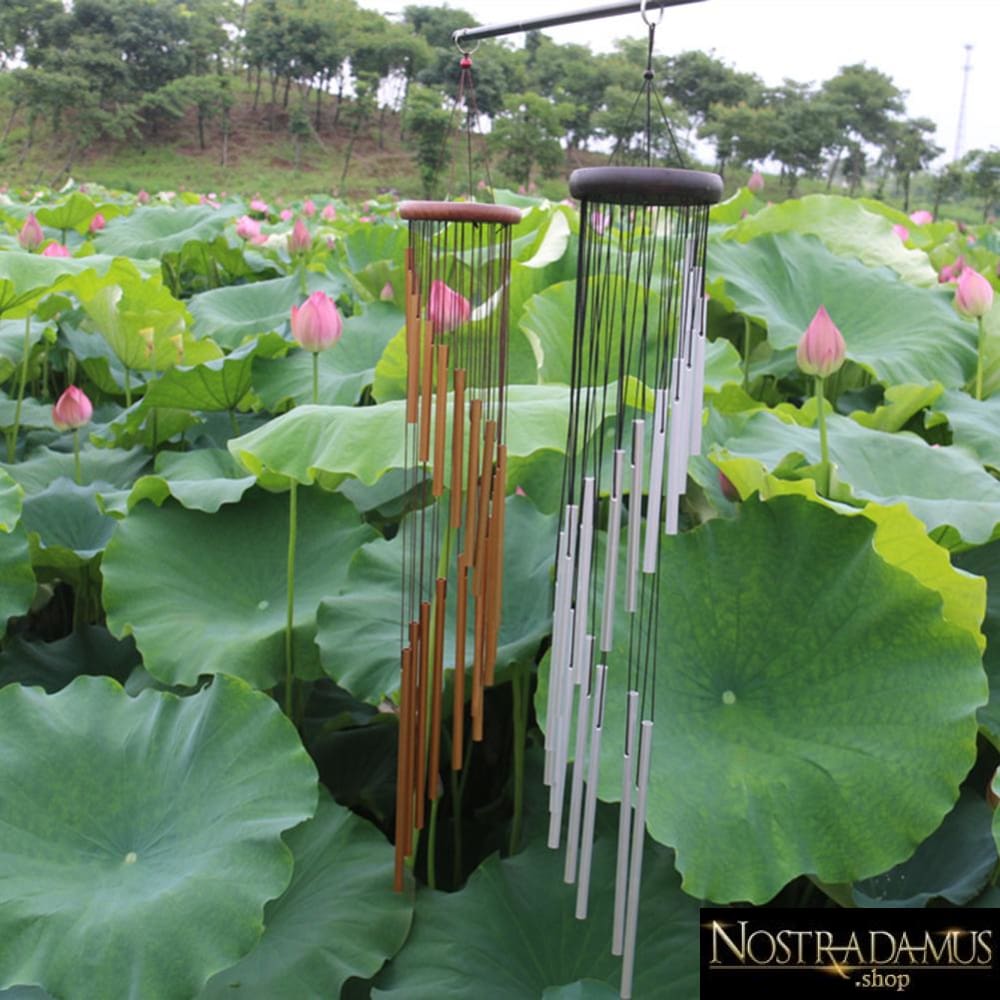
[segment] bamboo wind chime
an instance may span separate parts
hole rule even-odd
[[[622,956],[621,997],[632,996],[642,859],[654,729],[658,605],[669,598],[659,587],[660,535],[676,534],[689,457],[700,452],[706,305],[704,275],[709,206],[718,201],[723,187],[717,175],[687,170],[646,167],[610,167],[578,170],[570,177],[570,191],[582,204],[568,437],[557,556],[551,666],[546,714],[545,781],[550,790],[549,847],[559,848],[566,817],[565,882],[577,884],[576,916],[582,920],[587,914],[605,699],[610,684],[621,684],[626,694],[612,945],[613,954]],[[608,526],[602,546],[597,525]]]
[[[500,623],[507,454],[505,445],[508,312],[512,225],[521,219],[514,207],[454,202],[404,202],[399,215],[409,222],[410,239],[406,254],[405,334],[407,366],[405,421],[406,494],[421,496],[419,510],[402,521],[403,567],[401,630],[401,672],[395,844],[395,888],[402,891],[405,861],[414,855],[414,833],[424,827],[428,805],[439,795],[445,652],[451,638],[454,670],[450,767],[462,769],[465,744],[466,667],[471,665],[469,709],[472,742],[483,739],[484,689],[493,683]],[[456,610],[453,636],[445,629],[449,603]]]

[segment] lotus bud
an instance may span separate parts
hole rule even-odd
[[[433,334],[449,332],[468,320],[471,314],[471,305],[469,300],[440,280],[433,280],[430,286],[427,307],[427,317],[431,322]]]
[[[303,204],[302,210],[304,215],[310,219],[316,212],[316,206],[314,201],[308,198]]]
[[[718,480],[721,491],[726,500],[735,503],[741,501],[741,496],[738,490],[721,469],[718,472]]]
[[[910,214],[910,221],[918,225],[923,225],[933,222],[933,217],[932,213],[926,210],[917,210]]]
[[[261,236],[261,230],[260,223],[247,215],[243,215],[237,220],[236,227],[236,232],[242,239],[254,241]]]
[[[909,230],[905,226],[898,224],[893,224],[892,229],[895,234],[901,241],[906,242],[910,236]]]
[[[342,334],[343,322],[335,302],[321,290],[312,293],[301,307],[291,306],[291,331],[294,338],[304,349],[314,352],[319,352],[331,346],[339,340]]]
[[[96,213],[91,220],[89,226],[89,231],[92,233],[97,233],[105,228],[106,222],[105,217],[100,213]]]
[[[297,219],[289,236],[287,241],[289,253],[293,255],[307,253],[312,245],[312,238],[308,228],[301,219]]]
[[[393,285],[387,281],[382,288],[379,296],[381,301],[392,301],[395,295]]]
[[[979,318],[985,316],[990,310],[993,303],[994,291],[988,279],[972,268],[965,268],[958,279],[954,302],[960,314],[968,318]]]
[[[374,218],[369,215],[361,215],[358,221],[364,223],[370,223],[374,222]]]
[[[66,258],[72,255],[66,246],[58,242],[51,242],[46,246],[42,252],[41,256]]]
[[[250,203],[250,210],[253,212],[265,215],[269,214],[269,207],[266,202],[259,198],[253,198]]]
[[[283,221],[287,222],[292,218],[294,213],[291,209],[283,209],[279,214],[279,218]]]
[[[326,221],[330,222],[335,220],[337,216],[336,209],[333,203],[327,203],[321,211],[321,218]]]
[[[136,197],[137,204],[144,205],[148,204],[150,200],[150,196],[148,192],[141,188]]]
[[[846,345],[841,333],[830,317],[824,306],[820,306],[799,342],[796,355],[798,366],[805,374],[825,378],[837,371],[842,366],[846,352]]]
[[[31,252],[37,249],[45,239],[44,233],[41,227],[33,213],[29,213],[21,229],[18,234],[18,242],[22,248]]]
[[[591,212],[590,220],[591,228],[599,235],[603,234],[610,223],[610,214],[597,210]]]
[[[69,430],[74,430],[87,424],[91,419],[93,412],[93,405],[83,390],[71,385],[61,395],[53,407],[52,418],[54,426],[60,431]]]
[[[956,282],[966,266],[964,256],[960,254],[951,265],[947,265],[940,270],[938,277],[939,283]]]
[[[762,191],[765,185],[764,177],[759,170],[755,170],[749,178],[746,185],[748,189],[752,194],[757,195]]]

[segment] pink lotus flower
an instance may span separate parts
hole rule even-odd
[[[220,206],[219,202],[214,199],[213,195],[200,195],[199,204],[210,207],[217,210]]]
[[[369,215],[361,215],[358,221],[364,223],[371,223],[375,221],[373,217]]]
[[[956,307],[960,314],[968,318],[980,318],[986,315],[992,307],[994,294],[993,288],[988,279],[972,268],[966,268],[958,278],[954,302]]]
[[[821,305],[817,311],[799,342],[796,355],[798,366],[805,374],[824,378],[836,372],[842,366],[846,352],[846,344],[839,330],[833,322],[825,307]]]
[[[327,203],[321,211],[321,218],[326,221],[334,221],[337,216],[336,209],[333,203]]]
[[[910,221],[918,225],[923,225],[933,222],[933,217],[932,213],[926,210],[917,210],[910,214]]]
[[[253,198],[250,203],[250,211],[266,215],[269,213],[269,207],[266,202],[259,198]]]
[[[41,227],[33,213],[29,213],[21,229],[18,234],[18,242],[22,248],[31,252],[37,249],[45,239],[44,233]]]
[[[291,209],[283,209],[279,215],[281,221],[288,221],[292,218],[294,213]]]
[[[739,491],[732,482],[720,468],[718,471],[718,482],[722,493],[726,500],[734,503],[741,501],[741,496]]]
[[[755,170],[749,178],[746,185],[749,191],[755,195],[759,194],[763,189],[765,185],[764,177],[759,170]]]
[[[477,184],[477,189],[481,191],[486,190],[488,186],[484,179],[480,179]]]
[[[288,250],[291,255],[302,254],[308,252],[312,245],[312,238],[308,228],[301,219],[297,219],[287,240]]]
[[[58,242],[53,242],[46,246],[41,255],[47,257],[69,258],[71,254],[67,247]]]
[[[326,240],[326,244],[328,249],[333,250],[335,246],[335,240],[333,236],[328,236]]]
[[[316,291],[310,295],[301,307],[291,306],[291,330],[293,337],[304,349],[314,352],[322,351],[337,342],[342,335],[343,321],[334,301],[322,291]]]
[[[307,199],[303,204],[302,210],[305,216],[311,218],[316,212],[316,206],[313,200]]]
[[[593,210],[590,219],[591,226],[598,235],[604,234],[610,222],[610,214],[597,210]]]
[[[106,224],[105,217],[100,213],[96,213],[91,220],[88,228],[91,233],[96,233],[104,229]]]
[[[395,295],[393,285],[387,281],[382,288],[379,296],[381,301],[392,301]]]
[[[74,386],[69,386],[61,395],[52,410],[52,418],[54,426],[61,431],[80,428],[89,422],[93,413],[93,406],[86,394],[80,389]]]
[[[896,236],[903,242],[909,240],[910,235],[909,231],[906,227],[899,224],[894,224],[892,228]]]
[[[136,199],[137,203],[141,205],[147,205],[150,201],[150,196],[148,192],[143,189],[138,192]]]
[[[244,214],[237,220],[236,227],[236,232],[239,237],[246,240],[257,242],[263,239],[261,232],[261,226],[259,222]]]
[[[960,254],[951,265],[944,266],[939,273],[938,278],[939,283],[956,282],[966,266],[964,256]]]
[[[469,300],[440,280],[433,280],[430,286],[427,307],[427,317],[431,322],[433,334],[449,332],[468,320],[471,314],[471,305]]]

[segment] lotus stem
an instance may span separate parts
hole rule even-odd
[[[825,496],[829,496],[830,486],[830,463],[825,412],[824,377],[818,375],[815,379],[815,394],[817,406],[817,416],[820,438],[821,463],[820,482],[820,492]]]
[[[30,356],[30,340],[31,318],[30,313],[26,318],[22,357],[22,361],[13,425],[8,435],[7,454],[8,463],[13,463],[16,455],[16,447],[19,431],[20,421]]]
[[[287,610],[285,636],[285,677],[284,706],[285,714],[292,720],[294,713],[294,662],[293,639],[294,617],[294,581],[297,526],[297,481],[292,478],[289,493],[289,529],[287,563]]]
[[[312,402],[314,405],[319,403],[319,356],[318,352],[312,352]]]
[[[977,359],[977,366],[975,388],[975,398],[982,401],[983,395],[984,363],[986,340],[986,333],[983,316],[978,317],[978,336]]]
[[[743,318],[744,327],[743,348],[743,387],[745,391],[749,391],[750,342],[751,340],[751,324],[748,316],[744,315]]]
[[[81,468],[80,453],[79,428],[75,428],[73,436],[74,452],[74,471],[75,481],[77,485],[81,485]]]

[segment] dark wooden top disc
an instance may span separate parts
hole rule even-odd
[[[579,200],[596,201],[614,204],[660,205],[666,206],[705,205],[715,204],[722,198],[723,180],[715,173],[673,168],[641,167],[595,167],[577,169],[570,176],[569,184],[571,196]]]
[[[405,220],[513,224],[520,222],[522,216],[520,209],[510,206],[469,202],[433,201],[403,201],[398,208],[398,215]]]

